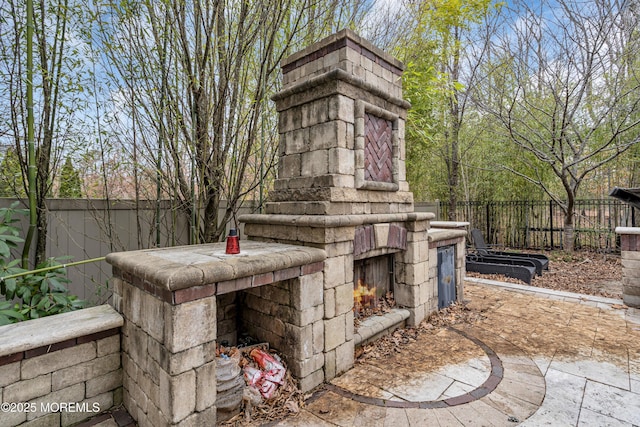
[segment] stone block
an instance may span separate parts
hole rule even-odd
[[[321,353],[324,349],[324,320],[319,320],[314,322],[312,326],[312,334],[313,338],[312,345],[312,350],[313,354]]]
[[[57,412],[58,413],[51,413],[41,417],[36,418],[23,424],[20,424],[21,427],[46,427],[64,425],[69,425],[67,424],[62,424],[61,417],[61,413]],[[9,423],[8,426],[17,425]],[[5,414],[3,413],[3,422],[4,420]],[[26,419],[27,413],[24,413]],[[6,424],[0,424],[4,426]]]
[[[318,321],[323,319],[324,315],[324,309],[323,304],[300,311],[298,310],[292,310],[289,323],[291,323],[297,326],[303,326],[312,324]]]
[[[279,113],[279,133],[283,133],[295,130],[301,128],[302,120],[302,112],[300,108],[295,107]]]
[[[328,168],[328,150],[316,150],[303,153],[301,159],[302,169],[301,176],[313,176],[327,174],[329,169]]]
[[[20,361],[0,366],[0,389],[8,385],[18,382],[20,379]]]
[[[311,151],[320,150],[324,150],[336,147],[338,136],[339,121],[329,121],[331,122],[320,123],[311,127],[309,130],[309,135],[310,141],[309,148]]]
[[[27,412],[4,412],[0,421],[0,425],[4,427],[11,427],[21,425],[25,425],[23,424],[27,419]],[[5,399],[3,402],[7,402]]]
[[[336,316],[345,314],[352,311],[354,304],[354,293],[353,295],[354,288],[353,281],[345,284],[339,285],[335,287],[335,314]]]
[[[204,347],[202,344],[187,350],[169,355],[169,367],[168,371],[170,375],[177,375],[204,364],[205,362]]]
[[[34,378],[38,376],[76,365],[95,358],[96,356],[96,342],[89,342],[84,344],[78,345],[46,354],[22,361],[21,370],[21,378],[26,379]]]
[[[137,325],[140,325],[141,317],[140,319],[141,311],[141,295],[144,291],[130,284],[125,282],[123,286],[123,316],[129,321]]]
[[[96,416],[98,413],[103,412],[109,409],[113,406],[113,395],[111,392],[108,392],[86,399],[79,403],[81,408],[86,409],[86,411],[81,410],[75,411],[65,411],[61,413],[61,420],[60,422],[63,427],[74,425],[82,421]]]
[[[298,386],[303,393],[305,393],[312,390],[324,382],[325,378],[324,372],[321,368],[320,370],[316,371],[309,375],[303,378],[299,379]]]
[[[416,307],[420,304],[420,287],[418,286],[402,283],[396,283],[394,289],[394,298],[396,302],[399,306],[411,308]]]
[[[27,418],[29,421],[55,411],[57,407],[54,404],[65,402],[80,402],[84,399],[85,393],[85,383],[79,383],[67,388],[53,392],[38,398],[31,401],[36,404],[37,411],[28,413]]]
[[[354,100],[345,96],[341,95],[337,95],[330,98],[328,108],[328,116],[329,120],[339,120],[348,123],[353,124],[355,120],[355,104]]]
[[[346,278],[346,267],[345,263],[347,260],[347,255],[330,258],[327,258],[324,262],[324,270],[325,274],[324,285],[325,289],[333,288],[339,285],[352,281],[353,277]]]
[[[51,392],[51,374],[46,374],[34,378],[20,381],[9,385],[5,387],[2,396],[2,401],[4,402],[17,403],[26,402],[30,400],[47,394]]]
[[[143,330],[152,337],[161,343],[163,342],[164,336],[164,302],[150,294],[142,291],[141,298],[141,317],[140,324]]]
[[[122,343],[123,351],[127,353],[136,364],[143,369],[147,369],[148,343],[150,340],[147,334],[139,327],[131,323],[125,322],[129,335],[123,338]]]
[[[634,260],[639,261],[640,259],[640,251],[636,251],[622,250],[621,253],[621,259],[625,260]]]
[[[301,276],[293,282],[292,289],[292,304],[295,309],[302,310],[319,305],[323,303],[323,284],[324,274],[321,272]]]
[[[106,338],[101,339],[96,341],[97,351],[97,357],[102,357],[114,353],[119,353],[121,348],[120,343],[121,338],[120,334],[116,334]]]
[[[294,359],[303,360],[311,357],[313,354],[312,347],[313,349],[313,330],[311,324],[301,327],[290,324],[285,324],[286,328],[285,338],[287,347],[291,349],[291,355]]]
[[[215,297],[208,297],[202,299],[185,303],[175,306],[165,304],[165,345],[169,351],[176,353],[212,341],[216,340],[216,306]]]
[[[336,301],[335,288],[333,288],[324,290],[324,318],[331,318],[335,317],[336,313]]]
[[[278,167],[278,176],[280,179],[301,177],[301,154],[290,154],[281,157]]]
[[[325,351],[329,351],[334,349],[345,342],[346,337],[345,326],[345,315],[343,314],[330,319],[325,320],[324,332],[325,338]]]
[[[161,399],[160,395],[159,378],[159,373],[161,368],[158,366],[156,371],[151,373],[140,370],[138,371],[138,375],[136,382],[141,390],[147,397],[146,408],[148,412],[150,402],[156,406],[160,405]],[[155,378],[158,378],[156,383]]]
[[[85,394],[87,398],[90,398],[109,391],[112,391],[122,386],[123,371],[120,369],[87,380]]]
[[[355,159],[353,150],[345,148],[331,148],[329,151],[329,173],[335,174],[352,175],[355,173]]]
[[[354,345],[354,341],[352,340],[344,343],[336,348],[336,374],[338,375],[347,371],[354,366],[355,350]]]
[[[354,319],[354,312],[351,310],[346,313],[345,314],[345,335],[346,341],[350,341],[354,339],[354,332],[355,328]]]
[[[161,404],[159,408],[171,423],[177,423],[185,418],[195,410],[196,402],[196,375],[195,371],[191,370],[176,376],[171,376],[163,371],[160,372],[160,392]]]
[[[103,357],[90,360],[71,367],[58,370],[52,373],[51,383],[52,391],[63,389],[74,384],[86,381],[92,378],[98,377],[110,372],[118,370],[121,365],[119,353],[114,353]]]
[[[414,307],[409,309],[410,315],[407,321],[407,326],[411,326],[410,327],[419,325],[426,317],[427,315],[426,309],[425,305],[420,305],[422,306]],[[437,309],[437,300],[435,300],[435,306]]]
[[[327,122],[329,114],[329,110],[327,98],[323,98],[312,102],[311,104],[306,104],[302,107],[303,109],[302,126],[307,127],[322,123]]]
[[[297,129],[292,131],[285,134],[285,155],[299,154],[307,152],[310,148],[309,141],[309,129]]]
[[[324,352],[325,358],[324,372],[325,374],[325,380],[328,381],[336,377],[336,349]]]
[[[353,254],[353,239],[347,241],[332,242],[326,245],[324,249],[327,255],[327,258],[331,258],[336,257],[342,255],[348,255]]]
[[[201,412],[210,407],[215,406],[216,396],[216,362],[212,361],[195,369],[196,375],[196,411]]]
[[[216,425],[217,415],[217,410],[215,406],[213,406],[203,411],[192,414],[174,426],[177,427],[207,427]],[[159,424],[154,424],[154,427],[157,425]]]

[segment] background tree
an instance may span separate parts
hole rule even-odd
[[[10,144],[14,147],[22,171],[24,190],[16,195],[29,193],[27,186],[28,168],[27,82],[33,85],[33,108],[34,128],[33,135],[35,166],[35,232],[28,235],[25,245],[29,249],[32,235],[36,239],[34,265],[40,264],[46,257],[47,214],[46,199],[51,192],[51,186],[56,176],[62,153],[67,149],[73,149],[66,143],[84,132],[78,132],[78,125],[84,121],[76,118],[83,115],[82,100],[78,95],[82,90],[82,77],[83,63],[71,41],[70,28],[79,22],[80,6],[71,0],[45,1],[28,1],[33,4],[33,39],[27,37],[26,18],[24,11],[28,9],[25,0],[6,0],[0,3],[0,70],[0,92],[8,95],[0,100],[1,107],[10,114],[0,116],[0,136],[3,145]],[[27,78],[26,63],[28,38],[33,43],[33,78]]]
[[[19,161],[19,159],[13,147],[8,147],[5,152],[1,162],[0,163],[0,197],[25,197],[22,175],[22,170]]]
[[[562,207],[565,216],[563,244],[566,250],[573,250],[574,205],[581,186],[590,174],[615,159],[639,141],[638,133],[640,98],[640,79],[634,62],[640,47],[637,31],[637,16],[629,13],[630,2],[597,0],[588,3],[565,0],[550,2],[543,0],[533,8],[522,2],[506,16],[509,20],[501,37],[495,38],[491,48],[495,55],[488,69],[492,67],[492,78],[485,80],[486,86],[476,94],[492,95],[481,100],[482,106],[499,121],[506,137],[520,150],[519,160],[531,159],[526,170],[509,165],[503,167],[535,184]],[[548,180],[549,172],[553,172],[554,181]]]
[[[139,171],[156,170],[161,187],[158,194],[168,195],[191,219],[191,242],[220,240],[246,195],[251,194],[268,178],[277,155],[276,115],[269,108],[268,99],[279,87],[279,62],[288,54],[309,42],[345,26],[359,17],[362,6],[359,2],[296,0],[222,2],[218,1],[121,3],[96,12],[97,32],[102,38],[99,44],[109,61],[107,70],[115,107],[110,122],[125,124],[119,137],[123,148],[130,153]],[[222,199],[228,202],[221,219],[219,213]]]
[[[71,158],[67,157],[60,173],[60,186],[58,192],[58,196],[61,198],[82,198],[82,185],[78,171],[73,166]]]

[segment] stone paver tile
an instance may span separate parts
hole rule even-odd
[[[545,394],[545,387],[538,384],[534,384],[507,379],[503,379],[496,389],[509,396],[517,396],[521,399],[535,405],[540,405],[544,398]]]
[[[572,405],[566,400],[559,397],[555,397],[547,396],[542,405],[534,414],[520,425],[529,427],[546,426],[573,426],[577,423],[580,412],[580,405]]]
[[[542,376],[542,374],[537,364],[533,360],[526,356],[522,356],[500,355],[501,360],[505,371],[510,371],[532,375]]]
[[[629,388],[629,374],[625,369],[605,361],[587,360],[569,360],[561,358],[554,358],[550,366],[550,368],[567,373],[628,390]]]
[[[552,357],[538,356],[532,356],[532,359],[536,364],[538,368],[541,372],[544,376],[545,375],[549,368],[552,361]]]
[[[385,421],[387,412],[387,408],[377,406],[369,405],[361,405],[361,408],[358,412],[353,422],[352,426],[360,426],[383,427],[387,425]]]
[[[408,425],[413,427],[432,426],[436,427],[440,425],[434,409],[422,409],[410,408],[405,410],[406,415],[408,420]],[[402,425],[403,424],[399,424],[398,427]]]
[[[442,394],[437,400],[443,400],[449,398],[456,397],[470,392],[476,388],[474,386],[456,381],[454,381]]]
[[[437,409],[432,410],[437,419],[439,427],[451,427],[464,426],[464,424],[459,420],[451,413],[449,408],[441,408]]]
[[[333,425],[348,427],[354,426],[354,421],[359,412],[365,409],[366,405],[364,405],[331,392],[326,392],[316,400],[307,405],[307,410],[317,417]]]
[[[564,400],[567,405],[579,407],[582,401],[587,380],[583,377],[574,375],[554,369],[550,369],[545,377],[546,387],[546,396],[551,398]]]
[[[484,358],[476,359],[470,359],[467,363],[463,364],[450,365],[445,367],[438,372],[441,375],[463,383],[477,387],[483,384],[489,376],[491,372],[491,364],[488,357],[486,355]]]
[[[591,427],[595,426],[602,427],[634,427],[634,425],[630,423],[600,414],[585,408],[582,408],[579,419],[578,423],[578,427]]]
[[[637,425],[640,425],[640,394],[635,393],[612,386],[591,381],[588,381],[585,392],[583,406],[586,408],[598,413]]]
[[[466,405],[461,405],[460,407],[468,408],[474,411],[478,414],[476,423],[481,420],[486,420],[486,425],[502,426],[512,426],[516,423],[510,421],[511,414],[507,414],[484,402],[485,401],[478,400]],[[454,411],[459,407],[449,408],[459,419],[458,414]],[[481,425],[485,425],[483,421]]]
[[[331,383],[351,392],[365,396],[386,399],[391,399],[393,394],[380,388],[380,384],[385,383],[380,379],[388,378],[388,374],[381,369],[375,366],[369,365],[367,370],[355,368],[332,380]]]
[[[383,427],[389,427],[410,426],[411,424],[408,417],[405,409],[397,408],[386,408],[386,413],[384,417]]]
[[[414,378],[405,382],[396,384],[389,386],[386,390],[401,399],[413,402],[420,402],[436,400],[453,382],[453,379],[434,373],[422,373],[416,372]]]
[[[516,418],[521,421],[526,419],[536,412],[539,406],[502,392],[498,389],[479,400],[493,407],[503,413]]]
[[[276,426],[283,427],[299,427],[303,426],[326,427],[335,427],[335,424],[324,420],[321,418],[306,410],[304,410],[294,417],[289,417],[277,423]]]

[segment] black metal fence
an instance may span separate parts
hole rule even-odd
[[[507,202],[458,202],[455,213],[455,221],[468,221],[471,227],[481,229],[487,243],[501,245],[514,248],[551,249],[563,249],[564,212],[555,201],[509,201]],[[619,240],[615,232],[616,226],[635,226],[635,213],[633,208],[619,200],[609,199],[576,200],[574,220],[574,244],[576,249],[581,249],[610,252],[619,252]],[[440,202],[441,219],[448,219],[448,204]]]

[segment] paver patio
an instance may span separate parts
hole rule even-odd
[[[405,351],[388,359],[358,365],[348,373],[336,379],[318,396],[311,400],[299,416],[280,422],[279,426],[461,426],[511,426],[515,425],[532,426],[546,425],[561,426],[640,426],[640,314],[638,310],[621,308],[621,301],[528,287],[479,280],[466,283],[465,295],[469,308],[479,311],[484,318],[475,324],[439,330],[432,335],[424,334]],[[495,352],[501,366],[498,385],[489,380],[497,373],[490,352]]]
[[[272,424],[282,426],[590,426],[640,426],[640,310],[622,307],[622,301],[477,279],[467,279],[464,296],[469,308],[481,314],[481,320],[472,325],[460,324],[419,335],[418,340],[393,356],[360,364],[313,395],[299,415]],[[118,426],[114,420],[108,419],[97,425],[104,427]]]

